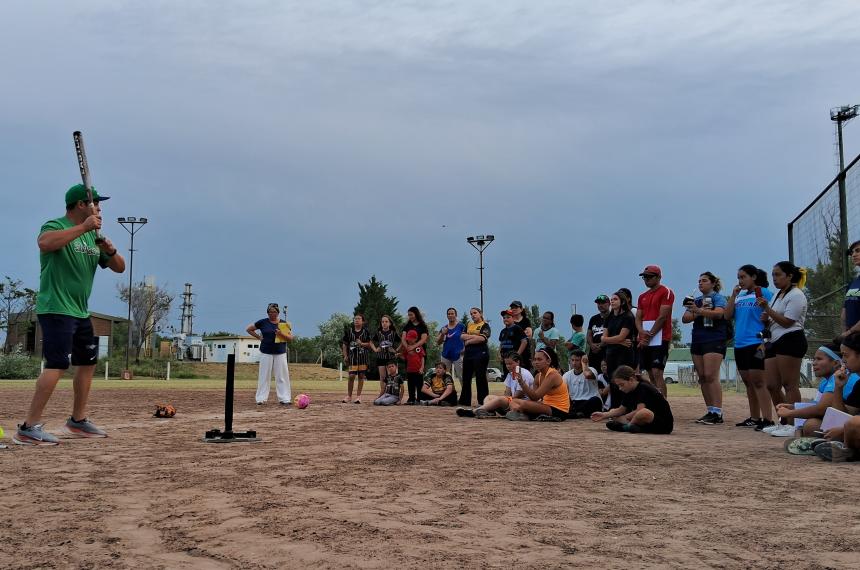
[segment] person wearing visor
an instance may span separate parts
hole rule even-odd
[[[598,313],[590,318],[586,334],[586,341],[588,349],[589,361],[592,365],[599,369],[606,356],[604,348],[601,341],[605,326],[605,322],[610,312],[610,300],[608,296],[604,294],[600,294],[595,299]]]

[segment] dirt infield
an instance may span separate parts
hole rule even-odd
[[[150,418],[156,401],[152,391],[128,389],[94,391],[92,418],[112,434],[105,440],[67,440],[57,447],[0,449],[0,497],[5,519],[0,531],[0,568],[471,568],[492,567],[525,568],[860,568],[860,513],[856,501],[860,464],[835,465],[783,453],[781,440],[740,428],[692,424],[702,412],[700,398],[673,398],[677,432],[670,436],[616,434],[588,421],[548,424],[455,418],[452,410],[405,407],[381,409],[368,405],[340,404],[335,394],[316,394],[310,409],[254,408],[252,392],[237,392],[236,429],[256,429],[265,441],[259,444],[216,445],[199,442],[204,430],[222,426],[222,393],[184,390],[171,396],[180,413],[172,421]],[[9,431],[30,399],[30,390],[3,389],[0,423]],[[71,391],[59,390],[49,404],[47,428],[56,431],[71,403]],[[742,419],[745,401],[729,396],[726,417]]]

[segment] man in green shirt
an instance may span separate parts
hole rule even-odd
[[[55,445],[60,442],[55,436],[45,431],[39,421],[45,406],[63,373],[71,364],[77,367],[73,381],[74,399],[72,415],[64,426],[64,432],[75,437],[106,437],[106,433],[86,419],[87,402],[98,354],[98,348],[94,335],[88,308],[88,301],[97,267],[108,268],[118,273],[125,271],[125,261],[108,238],[96,239],[95,231],[102,227],[100,202],[109,198],[92,191],[92,204],[88,200],[87,191],[83,185],[75,185],[65,195],[66,216],[46,222],[42,227],[37,241],[40,252],[40,288],[37,299],[36,312],[42,332],[43,353],[45,368],[37,381],[35,393],[25,422],[19,425],[13,441],[22,445]]]

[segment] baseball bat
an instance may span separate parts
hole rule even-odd
[[[86,155],[82,133],[76,130],[73,135],[78,162],[83,184],[87,192],[87,196],[88,204],[93,215],[97,215],[92,195],[92,183]],[[96,229],[96,242],[102,241],[103,237],[100,231]]]

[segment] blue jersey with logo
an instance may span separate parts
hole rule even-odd
[[[760,318],[763,311],[755,302],[756,300],[754,291],[742,291],[735,300],[734,323],[735,321],[735,348],[741,348],[759,344],[763,341],[755,336],[765,328]],[[762,287],[762,295],[769,303],[774,294],[768,289]]]
[[[458,360],[463,352],[464,346],[464,342],[461,338],[461,336],[465,330],[463,323],[458,323],[453,327],[448,327],[441,353],[441,356],[447,360],[454,361]]]
[[[845,329],[849,329],[857,323],[860,319],[860,275],[851,282],[846,292],[844,301],[845,317]]]

